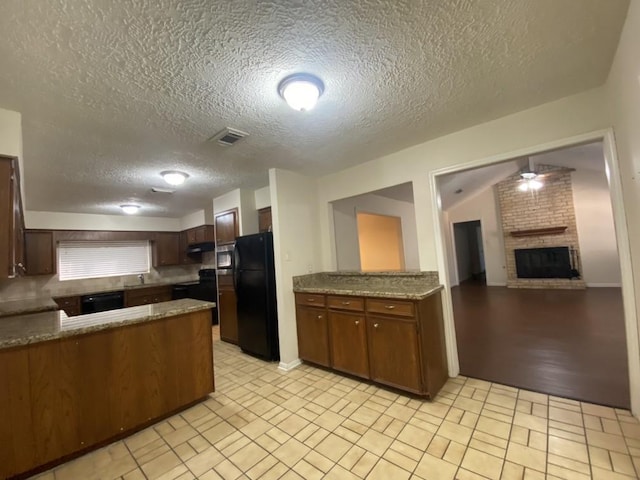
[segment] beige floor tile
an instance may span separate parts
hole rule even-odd
[[[216,425],[210,429],[202,433],[203,437],[212,444],[216,444],[216,443],[230,435],[236,431],[234,427],[229,424],[225,422],[223,422]]]
[[[367,477],[367,480],[408,480],[411,474],[410,472],[389,461],[381,458],[376,464]]]
[[[328,472],[334,466],[335,462],[334,462],[317,452],[312,449],[304,458],[305,461],[316,468],[324,473]]]
[[[268,452],[258,445],[254,443],[250,443],[236,452],[227,458],[242,471],[245,472],[252,468],[257,463],[268,456]]]
[[[337,465],[331,470],[330,470],[324,478],[324,480],[361,480],[361,478],[338,465]]]
[[[381,415],[381,413],[365,406],[360,406],[349,418],[367,427],[371,427],[378,419]]]
[[[365,452],[362,456],[350,470],[351,472],[359,477],[364,478],[368,475],[380,458],[370,452],[365,451]]]
[[[277,464],[279,463],[277,459],[271,455],[264,458],[245,473],[251,480],[256,480],[262,477],[263,475]],[[288,467],[284,466],[285,470]]]
[[[235,480],[242,476],[242,472],[234,465],[230,461],[225,459],[221,462],[217,464],[214,468],[217,474],[225,480]]]
[[[292,438],[291,438],[272,453],[277,459],[291,468],[310,451],[309,447],[298,441]]]
[[[131,436],[124,440],[125,443],[130,450],[134,452],[154,441],[159,439],[160,435],[152,428],[148,428]]]
[[[406,422],[414,415],[416,411],[414,409],[400,405],[395,403],[389,407],[384,413],[387,415],[402,421]]]
[[[499,480],[501,474],[503,463],[503,459],[491,455],[472,448],[468,448],[464,456],[461,466],[467,470],[494,480]]]
[[[407,424],[398,435],[396,439],[406,444],[421,450],[426,450],[433,437],[432,433],[418,428],[412,425]]]
[[[613,471],[627,475],[633,476],[636,474],[634,466],[631,457],[627,455],[616,452],[610,452],[611,461],[613,465]]]
[[[393,441],[393,439],[383,434],[377,432],[373,430],[369,430],[364,434],[356,444],[361,447],[377,456],[381,456]]]
[[[539,471],[543,472],[545,471],[546,457],[546,453],[541,451],[515,443],[510,443],[507,449],[506,459],[514,463]]]
[[[549,419],[578,426],[583,426],[583,422],[582,413],[574,411],[556,407],[551,405],[549,408]]]
[[[548,404],[549,399],[548,395],[530,391],[524,390],[520,390],[518,396],[519,399],[527,400],[531,402],[544,405]]]
[[[499,392],[491,391],[487,397],[486,403],[495,405],[509,409],[514,409],[516,404],[516,398],[505,394],[503,392]]]
[[[548,465],[552,464],[558,466],[569,469],[573,471],[579,472],[585,474],[590,474],[590,468],[589,464],[578,461],[564,456],[560,456],[553,453],[549,453],[547,457],[547,461]]]
[[[466,445],[451,441],[448,446],[442,458],[444,460],[456,465],[460,465],[466,450]]]
[[[512,425],[511,424],[483,416],[480,416],[477,423],[475,428],[480,431],[504,439],[508,439]]]
[[[438,430],[437,435],[441,436],[465,445],[470,441],[471,435],[473,431],[471,428],[456,424],[448,421],[444,421]]]
[[[583,413],[610,419],[616,420],[617,418],[615,411],[613,408],[597,405],[582,402],[581,405]]]
[[[592,446],[600,447],[605,449],[622,453],[627,453],[627,448],[623,437],[591,430],[587,430],[587,443]]]
[[[505,461],[503,467],[502,473],[500,479],[501,480],[522,480],[524,475],[524,466],[520,465],[507,461]]]
[[[331,433],[321,442],[315,447],[315,451],[325,456],[334,462],[338,462],[343,455],[352,447],[352,444],[346,440],[332,433]]]
[[[552,464],[549,464],[547,471],[547,479],[550,476],[561,479],[566,480],[590,480],[591,476],[587,474],[581,473],[567,468]]]
[[[524,427],[528,429],[540,432],[546,434],[547,432],[547,420],[543,418],[528,414],[520,412],[516,412],[513,420],[513,424]]]
[[[551,453],[579,461],[585,463],[589,463],[588,451],[586,445],[561,438],[550,436],[548,439],[548,447],[549,453]]]
[[[450,463],[433,456],[428,453],[425,453],[415,470],[415,474],[426,480],[453,480],[455,476],[458,467]]]
[[[148,479],[157,479],[166,473],[178,466],[183,465],[180,459],[173,451],[169,451],[145,464],[141,465],[141,468]]]
[[[338,463],[341,466],[348,470],[351,470],[365,453],[365,450],[362,448],[354,445],[345,453]]]
[[[146,480],[145,476],[141,470],[137,468],[137,469],[134,470],[124,475],[123,475],[122,479],[125,480]],[[53,474],[51,474],[51,477],[38,477],[34,480],[54,480]]]
[[[298,462],[292,469],[302,478],[306,480],[320,480],[324,476],[324,472],[323,472],[307,462],[303,459]]]

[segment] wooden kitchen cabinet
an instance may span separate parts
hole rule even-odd
[[[260,233],[267,232],[272,232],[272,218],[271,207],[266,207],[258,210],[258,215],[259,231]]]
[[[237,300],[231,275],[218,275],[218,299],[217,306],[219,318],[220,332],[221,339],[230,343],[237,344],[238,340]]]
[[[27,230],[24,236],[25,242],[25,262],[27,275],[51,275],[56,273],[55,256],[55,245],[52,231],[35,231]]]
[[[436,395],[448,378],[441,295],[438,291],[420,300],[303,293],[296,292],[296,307],[299,354],[301,359],[374,381],[389,386],[432,398]],[[326,311],[328,338],[326,342],[323,336],[324,324],[320,318]]]
[[[124,308],[151,304],[169,301],[172,299],[171,285],[162,285],[160,286],[141,287],[125,290],[124,295]]]
[[[418,345],[417,330],[417,324],[415,320],[395,319],[378,316],[369,316],[367,320],[367,334],[370,369],[370,380],[417,393],[421,392],[420,354]]]
[[[10,157],[0,157],[0,278],[11,278],[24,273],[24,224],[22,204],[20,189],[20,180],[18,159]]]
[[[331,363],[334,369],[365,378],[369,378],[369,363],[367,347],[366,328],[364,309],[364,303],[361,298],[338,296],[327,296],[330,344]],[[354,313],[348,310],[356,310]]]
[[[215,236],[216,244],[219,245],[233,243],[239,234],[238,215],[238,209],[232,209],[215,215]]]
[[[155,267],[160,266],[166,266],[177,265],[181,263],[180,244],[180,234],[176,232],[157,232],[155,235],[155,244],[153,250],[153,264]]]
[[[207,242],[215,242],[215,233],[213,225],[203,225],[198,227],[197,227],[186,230],[187,237],[187,241],[188,245]]]
[[[179,233],[179,243],[180,265],[189,265],[202,263],[202,254],[188,254],[187,249],[189,244],[188,237],[188,230]]]
[[[324,366],[330,366],[329,335],[327,313],[324,303],[324,296],[320,295],[296,294],[296,314],[298,345],[298,351],[300,359]]]

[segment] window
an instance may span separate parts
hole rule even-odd
[[[150,272],[150,246],[148,241],[107,241],[103,242],[97,241],[64,241],[59,243],[58,250],[58,271],[60,280],[68,280],[94,278],[145,273]]]

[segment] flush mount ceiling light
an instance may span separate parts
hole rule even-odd
[[[534,178],[526,179],[521,183],[519,184],[518,189],[523,192],[532,191],[536,191],[542,188],[543,187],[543,183],[542,182],[535,179],[535,176]]]
[[[287,103],[292,108],[299,111],[307,111],[313,109],[324,90],[324,83],[317,77],[309,74],[301,73],[288,76],[281,81],[278,87],[279,94]]]
[[[184,172],[176,171],[164,171],[160,173],[166,183],[170,185],[177,186],[183,184],[185,180],[190,176]]]
[[[125,204],[120,206],[124,213],[129,214],[136,214],[139,210],[141,208],[139,205],[131,204]]]

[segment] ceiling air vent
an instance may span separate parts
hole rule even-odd
[[[156,187],[152,187],[151,190],[152,194],[153,193],[172,194],[175,193],[176,190],[171,189],[167,188]]]
[[[235,129],[227,127],[209,139],[210,143],[214,141],[223,146],[232,146],[243,138],[249,135],[248,133]]]

